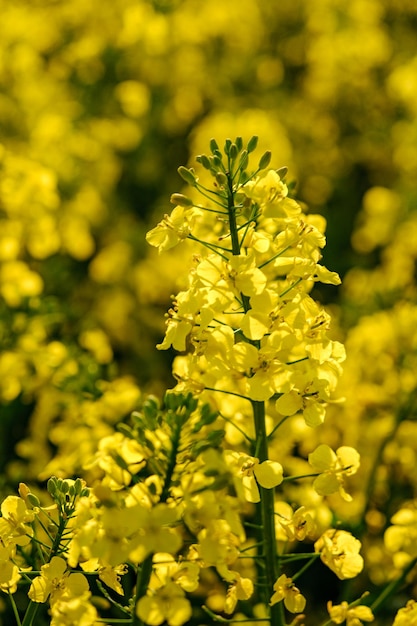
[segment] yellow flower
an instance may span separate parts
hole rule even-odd
[[[283,469],[280,463],[271,460],[267,460],[260,463],[259,459],[250,456],[246,454],[233,451],[225,451],[225,457],[227,462],[233,467],[235,474],[235,483],[238,494],[248,501],[255,503],[260,501],[259,485],[264,488],[270,489],[279,485],[283,479]]]
[[[301,613],[304,609],[306,604],[306,600],[299,590],[295,585],[292,580],[283,573],[277,580],[274,585],[274,593],[269,601],[271,606],[283,600],[287,610],[293,613]]]
[[[359,454],[354,448],[346,446],[339,447],[335,453],[327,444],[321,444],[316,449],[308,458],[310,464],[313,468],[321,473],[313,482],[314,488],[319,495],[329,495],[338,491],[344,500],[351,501],[352,497],[345,492],[343,485],[343,477],[354,474],[358,470],[360,462]]]
[[[401,568],[413,558],[417,557],[417,511],[415,507],[411,508],[404,507],[395,513],[391,519],[392,525],[385,530],[384,537],[384,542],[387,549],[393,553],[394,562],[397,567]]]
[[[49,563],[41,567],[41,575],[34,578],[31,584],[28,594],[29,598],[34,602],[42,603],[47,601],[48,597],[51,596],[50,602],[52,603],[65,593],[75,597],[80,596],[89,592],[89,588],[87,580],[84,575],[78,572],[71,574],[67,571],[67,563],[63,558],[54,556]]]
[[[312,516],[304,506],[299,507],[294,513],[291,506],[285,502],[277,502],[275,506],[276,517],[275,519],[277,534],[279,540],[302,541],[307,537],[312,537],[316,529],[316,524]]]
[[[335,624],[341,624],[346,621],[346,626],[362,626],[363,622],[373,622],[374,617],[370,607],[363,605],[359,605],[351,606],[345,601],[338,605],[333,606],[330,600],[327,605],[330,618]]]
[[[364,562],[362,557],[358,554],[361,547],[360,541],[352,536],[348,531],[329,529],[314,543],[315,552],[320,553],[320,557],[323,563],[329,567],[341,580],[354,577],[362,571]]]
[[[230,357],[231,366],[245,378],[245,395],[256,401],[266,401],[279,391],[290,375],[288,368],[285,364],[286,356],[294,340],[290,334],[275,331],[266,337],[259,349],[252,345],[243,341],[233,345]]]
[[[194,221],[197,214],[196,210],[192,208],[187,208],[180,206],[176,206],[172,211],[170,216],[166,214],[160,223],[146,234],[146,241],[151,245],[158,248],[160,253],[175,246],[181,241],[188,238],[191,233]]]
[[[11,545],[7,547],[0,545],[0,590],[6,593],[15,593],[17,589],[17,584],[21,577],[18,567],[12,562],[12,560],[15,554],[15,547]]]
[[[136,614],[142,621],[150,626],[158,626],[166,621],[169,626],[181,626],[187,622],[191,617],[192,611],[190,602],[186,599],[184,591],[174,582],[170,582],[155,591],[152,595],[146,595],[139,599],[136,608]]]
[[[52,604],[51,609],[51,626],[96,626],[98,615],[95,607],[89,601],[91,593],[89,592],[78,597],[64,596]]]
[[[33,521],[35,516],[34,511],[27,508],[24,500],[17,496],[7,496],[1,505],[0,532],[1,543],[6,546],[10,544],[14,544],[22,546],[27,545],[33,535],[33,530],[29,524]]]
[[[409,600],[405,607],[400,608],[395,617],[393,624],[393,626],[417,626],[417,602],[413,600]]]
[[[146,464],[141,446],[134,440],[123,436],[122,433],[115,433],[101,439],[98,445],[98,449],[93,460],[84,466],[88,468],[97,466],[105,472],[104,485],[108,485],[113,489],[117,490],[130,484],[133,475],[140,471]]]
[[[242,578],[238,572],[232,572],[236,577],[236,579],[233,583],[228,589],[224,609],[225,613],[229,614],[233,613],[239,600],[248,600],[252,595],[254,590],[254,586],[252,581],[248,578]]]
[[[287,186],[281,179],[278,173],[271,169],[263,172],[254,179],[246,183],[241,189],[245,194],[264,209],[266,217],[286,217],[287,213],[284,209],[285,203],[282,203],[288,194],[288,190]],[[297,204],[298,210],[295,211],[296,214],[301,212],[301,209]]]
[[[238,547],[240,543],[239,538],[232,531],[230,526],[226,520],[222,519],[213,519],[208,525],[197,534],[199,556],[204,562],[204,566],[208,566],[213,565],[219,570],[225,571],[225,567],[234,563],[237,559],[239,555]]]
[[[180,535],[175,528],[169,527],[177,522],[178,514],[177,510],[163,503],[160,503],[150,509],[143,507],[134,507],[134,514],[136,518],[136,522],[140,528],[140,533],[136,536],[129,554],[130,558],[135,562],[141,562],[150,554],[154,552],[166,552],[174,555],[180,548],[182,544],[182,540]],[[132,509],[126,509],[128,515]]]

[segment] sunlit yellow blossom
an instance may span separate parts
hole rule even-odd
[[[85,595],[80,597],[64,597],[57,600],[51,607],[51,626],[96,626],[98,617],[96,608],[89,601],[89,595]]]
[[[192,613],[191,604],[185,597],[184,591],[173,581],[157,589],[154,593],[141,597],[136,606],[136,614],[145,623],[151,626],[158,626],[166,621],[169,626],[181,626],[187,622],[190,618]]]
[[[33,535],[33,529],[29,524],[34,520],[35,514],[33,510],[28,509],[24,500],[17,496],[7,496],[1,505],[0,530],[0,536],[2,544],[6,546],[15,544],[22,546],[27,545]]]
[[[15,549],[13,545],[6,547],[0,545],[0,590],[7,593],[14,593],[17,589],[17,584],[21,578],[21,575],[17,566],[12,560],[15,555]]]
[[[240,543],[238,535],[234,534],[226,520],[220,519],[213,519],[207,526],[198,533],[197,537],[199,542],[198,547],[199,556],[201,557],[206,565],[213,565],[217,567],[228,566],[234,563],[237,559],[239,555],[238,547]]]
[[[283,600],[287,610],[293,613],[300,613],[304,610],[306,603],[305,597],[301,594],[300,590],[296,587],[291,578],[287,577],[284,573],[277,580],[274,585],[274,593],[270,600],[270,605],[273,605]]]
[[[170,215],[166,214],[161,222],[153,229],[146,234],[146,239],[149,244],[158,248],[160,253],[175,246],[181,241],[189,237],[192,231],[193,223],[197,213],[195,209],[186,208],[181,206],[176,206],[172,211]]]
[[[417,626],[417,602],[414,600],[409,600],[405,607],[400,608],[395,617],[393,624],[393,626]]]
[[[127,565],[123,564],[112,567],[108,566],[102,566],[98,568],[99,577],[106,585],[115,591],[120,595],[124,595],[124,590],[121,584],[121,577],[127,573]]]
[[[70,574],[67,570],[67,563],[63,558],[54,556],[48,564],[41,566],[41,575],[33,578],[28,594],[29,598],[35,602],[44,603],[51,596],[50,600],[51,604],[57,600],[63,594],[68,593],[72,596],[80,596],[89,592],[89,588],[87,580],[83,574],[77,572]]]
[[[406,563],[417,556],[417,509],[410,505],[401,509],[394,514],[391,519],[392,525],[387,528],[384,534],[384,542],[387,549],[392,552],[395,565],[399,568],[403,568]]]
[[[184,591],[189,592],[195,591],[198,587],[199,583],[200,567],[197,562],[190,560],[176,560],[171,554],[159,552],[154,555],[153,562],[154,575],[151,579],[150,584],[150,589],[156,589],[165,584],[172,581],[181,587]]]
[[[272,215],[286,218],[287,214],[281,207],[281,203],[288,196],[288,190],[287,186],[281,179],[279,175],[275,170],[269,169],[258,176],[253,180],[246,183],[242,188],[245,195],[253,200],[263,207],[268,217]],[[300,207],[297,205],[299,213],[301,211]]]
[[[361,546],[360,541],[352,536],[349,532],[342,530],[337,530],[329,529],[314,543],[315,552],[320,553],[320,557],[324,564],[328,566],[341,580],[354,577],[362,571],[364,562],[359,553]]]
[[[343,477],[353,475],[358,470],[360,462],[359,453],[353,448],[347,446],[343,446],[337,449],[336,454],[327,444],[321,444],[314,452],[310,453],[308,458],[310,465],[321,474],[314,480],[313,486],[319,495],[329,495],[338,491],[346,501],[352,501],[351,496],[345,492],[343,485]]]
[[[316,531],[316,524],[310,512],[303,505],[294,512],[290,505],[285,502],[277,502],[275,506],[275,521],[279,538],[283,540],[298,541],[302,541],[307,537],[313,537]]]
[[[328,610],[331,620],[336,624],[343,624],[346,620],[346,626],[362,626],[363,622],[372,622],[374,618],[372,611],[369,606],[361,605],[357,605],[351,606],[345,601],[338,605],[332,605],[332,602],[328,602]]]
[[[291,373],[285,363],[286,358],[294,342],[294,336],[289,333],[276,331],[267,336],[259,349],[253,345],[245,342],[240,342],[234,345],[230,357],[230,363],[235,370],[245,376],[245,395],[256,401],[266,401],[281,389],[282,385],[288,382]]]
[[[143,507],[134,507],[134,514],[132,509],[126,509],[136,516],[136,521],[140,528],[140,532],[136,537],[131,548],[129,556],[133,561],[140,562],[144,560],[149,553],[156,552],[166,552],[174,555],[180,548],[182,544],[182,539],[180,535],[173,526],[178,519],[178,511],[174,508],[170,507],[164,503],[160,503],[150,509]]]
[[[225,602],[224,611],[229,614],[233,613],[239,600],[248,600],[252,596],[254,589],[253,582],[249,578],[245,578],[241,576],[236,572],[236,579],[228,588]]]
[[[278,462],[269,460],[263,461],[261,464],[258,459],[242,453],[231,451],[225,451],[225,456],[228,463],[230,463],[236,473],[234,474],[236,487],[238,494],[248,501],[254,503],[260,501],[260,495],[258,485],[264,488],[271,489],[279,485],[283,479],[283,468]]]
[[[143,450],[137,442],[130,438],[125,437],[120,433],[116,433],[112,435],[101,439],[95,457],[86,467],[92,467],[96,466],[105,472],[104,483],[116,490],[130,484],[133,475],[143,468],[146,463],[143,454]]]

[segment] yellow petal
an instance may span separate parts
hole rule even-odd
[[[254,471],[255,476],[258,482],[262,487],[270,489],[278,485],[282,482],[283,478],[283,469],[280,463],[271,460],[267,460],[255,466]]]

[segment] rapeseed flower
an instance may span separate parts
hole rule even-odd
[[[256,458],[243,453],[236,452],[227,450],[224,454],[227,461],[231,466],[234,473],[235,484],[238,494],[244,499],[250,502],[255,503],[260,501],[260,497],[259,486],[267,489],[271,489],[281,484],[283,477],[283,469],[280,463],[270,460],[261,462]]]
[[[370,607],[363,605],[350,605],[345,601],[338,605],[334,605],[329,601],[327,606],[331,621],[338,625],[346,622],[346,626],[362,626],[363,622],[370,622],[374,621],[374,617]]]
[[[341,580],[354,577],[362,571],[364,563],[362,556],[358,553],[361,547],[361,542],[346,531],[329,529],[322,534],[322,536],[314,543],[315,552],[320,554],[320,557],[324,564],[328,566]]]
[[[344,500],[351,501],[352,497],[344,491],[343,482],[344,476],[349,476],[355,474],[359,467],[360,461],[359,453],[354,448],[346,446],[339,447],[335,453],[327,444],[321,444],[314,452],[310,453],[308,459],[311,466],[321,474],[313,481],[313,486],[319,495],[329,495],[338,491]]]
[[[290,577],[288,577],[283,573],[277,580],[274,585],[274,593],[270,600],[270,605],[273,605],[283,600],[287,610],[293,613],[300,613],[304,610],[306,603],[306,599],[295,585]]]

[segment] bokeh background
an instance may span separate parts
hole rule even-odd
[[[296,195],[313,212],[324,214],[328,223],[324,265],[342,274],[342,288],[318,288],[315,294],[335,315],[335,335],[347,343],[348,357],[343,387],[346,404],[330,410],[328,421],[315,437],[335,445],[355,445],[362,454],[362,474],[352,486],[355,504],[339,506],[339,514],[369,542],[366,585],[381,585],[397,571],[381,540],[391,515],[403,504],[415,499],[417,446],[415,395],[417,373],[417,309],[415,285],[417,246],[417,3],[413,0],[271,0],[0,0],[0,465],[2,494],[8,493],[21,481],[41,484],[50,474],[79,475],[101,437],[113,432],[115,424],[134,409],[143,393],[157,393],[173,385],[170,370],[171,355],[154,349],[163,334],[165,310],[187,269],[181,250],[160,257],[145,244],[145,232],[171,210],[169,196],[183,187],[175,169],[182,164],[194,165],[194,156],[207,150],[209,140],[259,135],[259,152],[272,149],[274,167],[289,166],[289,177],[297,182]]]

